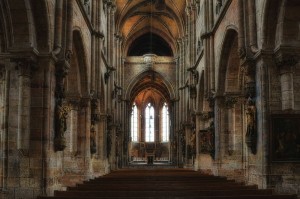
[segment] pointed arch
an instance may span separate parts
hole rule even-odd
[[[9,17],[8,19],[11,23],[12,27],[12,32],[13,37],[11,37],[12,41],[11,39],[10,47],[21,49],[25,48],[34,47],[36,43],[36,38],[32,9],[29,1],[23,0],[13,0],[15,1],[8,0],[4,0],[3,3],[6,7],[8,9],[8,13],[7,13]]]
[[[73,55],[71,58],[71,65],[69,74],[67,78],[67,90],[68,95],[76,97],[85,97],[89,96],[89,92],[88,71],[88,66],[86,50],[83,44],[82,35],[81,30],[77,29],[73,31]]]
[[[147,71],[142,72],[138,75],[130,82],[128,87],[127,88],[125,93],[126,99],[131,99],[132,102],[132,99],[134,90],[136,89],[140,90],[148,86],[146,85],[144,85],[145,87],[137,87],[137,85],[141,86],[142,84],[139,85],[139,82],[144,78],[150,75],[154,75],[162,81],[160,85],[156,84],[151,84],[160,90],[165,92],[162,92],[162,93],[166,98],[167,100],[174,99],[175,97],[175,92],[173,87],[171,83],[163,77],[163,76],[156,72],[151,70],[150,72],[149,70]]]
[[[239,92],[240,90],[240,85],[239,81],[240,75],[240,70],[239,66],[240,66],[239,60],[238,49],[238,34],[235,28],[231,27],[228,27],[227,31],[226,31],[222,46],[221,55],[219,62],[219,68],[217,80],[217,94],[222,95],[226,92]]]
[[[281,10],[280,5],[282,4],[282,0],[275,1],[271,0],[266,0],[264,6],[264,14],[262,24],[263,29],[262,34],[262,48],[266,50],[269,50],[274,48],[275,46],[275,39],[276,35],[273,33],[276,33],[277,25],[280,15],[279,13],[281,13],[280,10]]]
[[[123,54],[126,55],[128,54],[128,51],[133,42],[138,38],[144,34],[149,33],[154,33],[152,34],[160,35],[169,45],[172,50],[174,56],[176,53],[176,49],[177,51],[176,45],[176,41],[175,43],[174,39],[164,32],[154,27],[146,26],[140,30],[133,33],[128,36],[129,39],[126,39],[124,43],[123,41]],[[151,29],[151,32],[150,31]]]
[[[40,1],[35,1],[31,3],[31,8],[32,6],[34,20],[36,29],[35,28],[36,34],[36,48],[37,48],[39,52],[49,52],[51,51],[51,47],[52,45],[50,41],[50,33],[51,35],[50,26],[50,19],[51,15],[49,13],[49,8],[48,1],[46,0],[38,0]]]

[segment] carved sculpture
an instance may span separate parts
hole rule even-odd
[[[249,148],[253,154],[256,154],[257,141],[257,137],[256,120],[256,108],[254,100],[253,100],[250,98],[248,98],[246,106],[247,125],[246,139],[246,143]]]
[[[97,150],[96,137],[96,125],[100,120],[100,115],[97,111],[98,105],[98,100],[95,92],[93,90],[91,93],[91,121],[90,138],[90,150],[91,154],[95,154]]]
[[[225,100],[225,106],[228,110],[229,109],[233,108],[237,101],[238,101],[236,97],[227,96]]]
[[[91,125],[90,136],[90,150],[91,154],[95,154],[97,151],[96,138],[95,140],[96,134],[96,132],[94,124]]]
[[[54,143],[55,145],[55,150],[58,151],[63,151],[66,146],[66,141],[64,135],[67,129],[66,121],[67,119],[68,114],[70,110],[70,108],[65,99],[58,99],[58,101],[56,107],[55,116],[56,114],[55,121],[55,129],[56,131]]]
[[[180,142],[181,144],[182,156],[185,156],[186,155],[185,151],[186,145],[186,140],[185,135],[183,130],[180,130]]]
[[[194,130],[191,135],[190,138],[190,145],[188,147],[188,158],[190,158],[195,157],[196,153],[196,134],[195,130]]]
[[[209,128],[204,130],[200,130],[200,144],[199,142],[200,148],[200,152],[204,154],[210,154],[214,159],[215,151],[215,139],[214,122],[211,122],[210,126]]]
[[[216,7],[216,14],[219,14],[223,5],[223,4],[222,0],[217,0]]]
[[[111,130],[108,130],[107,133],[107,157],[108,159],[111,153],[111,151],[112,139]]]
[[[65,149],[66,145],[66,141],[64,137],[64,134],[67,128],[66,123],[67,116],[69,111],[70,111],[70,108],[65,98],[64,81],[69,69],[69,63],[65,60],[61,60],[63,61],[58,62],[56,66],[56,80],[55,97],[56,101],[55,112],[55,130],[54,147],[56,151],[62,151]]]
[[[196,85],[190,85],[189,87],[189,91],[190,97],[191,99],[195,99],[197,96],[197,92]]]

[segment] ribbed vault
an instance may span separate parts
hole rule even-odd
[[[132,43],[143,34],[152,33],[154,32],[159,35],[163,35],[163,37],[173,51],[174,53],[176,50],[176,43],[177,39],[183,36],[184,32],[183,30],[185,1],[179,0],[134,0],[127,1],[121,0],[117,0],[117,16],[116,14],[117,29],[122,35],[124,39],[123,45],[124,53],[127,54],[127,51]]]

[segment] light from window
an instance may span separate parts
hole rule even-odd
[[[169,140],[169,116],[168,107],[166,103],[165,103],[162,109],[162,142],[168,142]]]
[[[133,142],[137,142],[138,140],[138,117],[137,113],[138,113],[136,105],[134,104],[132,108],[131,121],[131,134],[132,140]]]
[[[149,103],[146,108],[145,111],[145,141],[148,142],[154,142],[154,136],[155,132],[154,123],[154,110],[153,106]]]

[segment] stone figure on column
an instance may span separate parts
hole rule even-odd
[[[59,99],[57,103],[55,116],[56,124],[56,133],[54,142],[56,151],[63,151],[66,146],[66,141],[64,135],[67,129],[67,117],[70,110],[70,108],[67,103],[64,99]]]
[[[247,124],[246,139],[246,143],[249,148],[253,154],[256,154],[257,139],[256,120],[256,110],[255,101],[253,100],[249,97],[247,101],[246,108]]]

